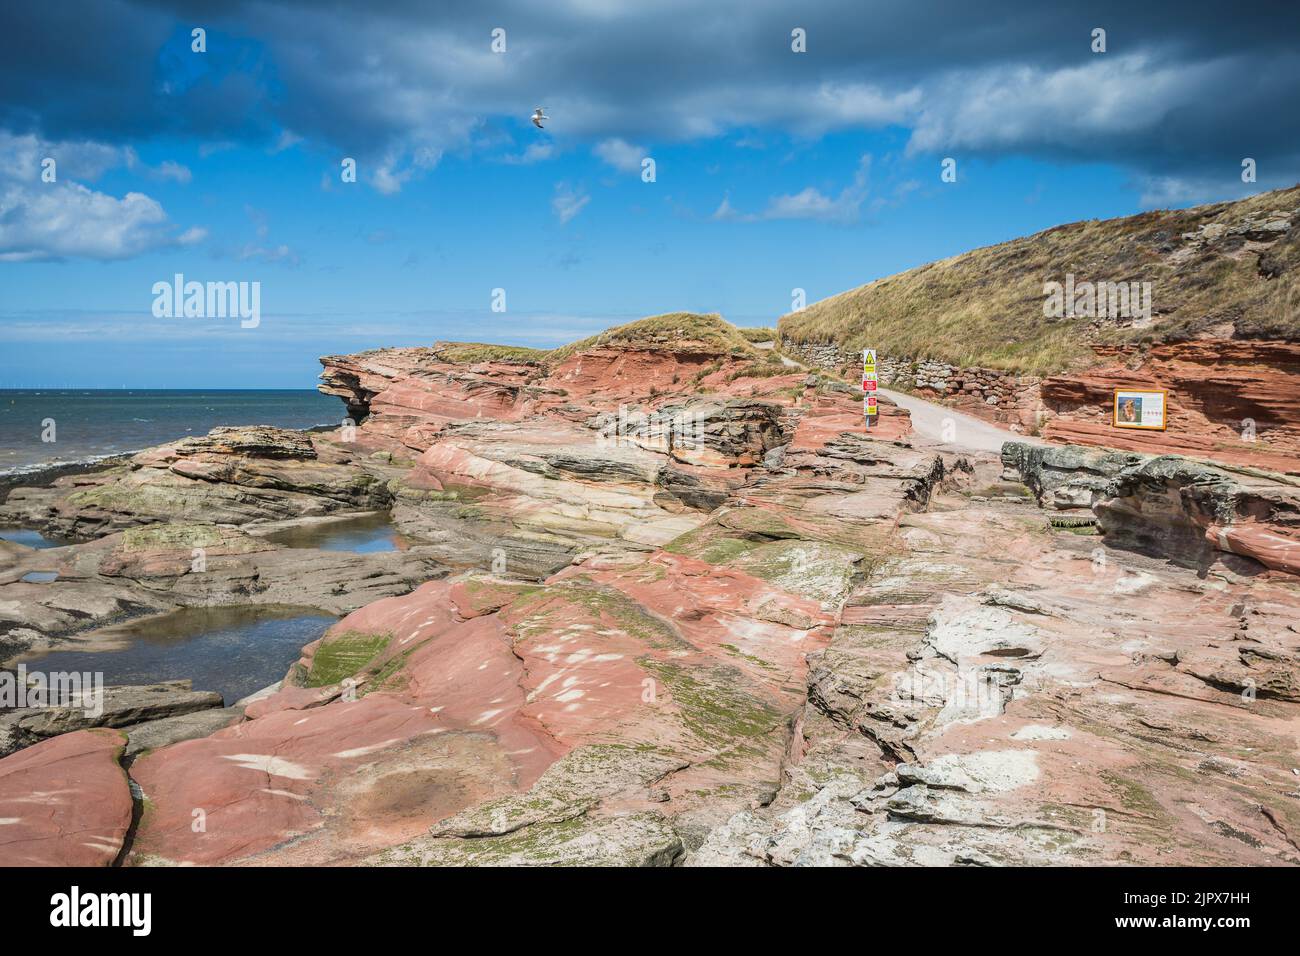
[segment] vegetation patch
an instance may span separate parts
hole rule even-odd
[[[1116,796],[1120,804],[1126,811],[1155,823],[1168,819],[1168,814],[1148,789],[1129,778],[1109,770],[1101,770],[1098,775],[1103,780]]]
[[[649,317],[610,329],[591,337],[558,348],[547,354],[547,361],[554,366],[575,354],[592,348],[613,346],[663,349],[680,353],[724,354],[759,359],[761,354],[738,328],[723,320],[719,315],[676,312]]]
[[[403,671],[411,654],[425,643],[423,641],[408,648],[383,663],[367,681],[364,687],[359,692],[358,696],[363,697],[371,693],[388,690],[399,690],[407,683],[407,678]]]
[[[318,687],[332,685],[355,675],[375,658],[390,642],[392,635],[385,633],[367,633],[355,631],[346,631],[339,634],[328,636],[316,650],[305,683],[306,687]]]
[[[648,656],[638,659],[639,664],[663,683],[680,712],[685,725],[708,746],[717,747],[733,743],[739,738],[751,738],[766,734],[781,724],[785,717],[771,704],[740,689],[739,684],[743,677],[735,668],[704,667],[687,668],[677,663],[657,660]]]
[[[121,551],[128,553],[222,547],[226,550],[243,552],[264,549],[266,545],[242,533],[220,528],[214,525],[165,523],[130,529],[123,532]]]
[[[136,485],[114,482],[70,493],[67,502],[80,508],[97,507],[104,510],[141,516],[160,515],[175,515],[182,516],[193,510],[197,518],[201,513],[203,502],[201,494],[191,494],[195,489],[185,488],[182,478]],[[214,490],[205,488],[209,495]]]
[[[798,369],[787,367],[782,364],[779,359],[773,357],[773,361],[757,362],[752,362],[730,372],[727,377],[728,381],[734,381],[741,378],[766,378],[800,373]]]
[[[775,665],[770,662],[756,656],[746,653],[733,644],[723,644],[718,645],[729,654],[754,665],[767,669],[775,669]]]
[[[711,564],[724,564],[743,554],[757,545],[753,540],[727,536],[724,530],[715,525],[705,525],[684,534],[665,545],[664,550],[670,553],[679,554],[705,561]]]
[[[548,354],[547,350],[524,347],[478,343],[467,343],[450,342],[436,344],[432,349],[442,361],[470,364],[489,361],[535,365],[542,365]]]
[[[858,570],[858,563],[863,557],[862,553],[822,542],[791,541],[776,541],[755,546],[726,561],[729,565],[771,583],[785,591],[824,602],[839,601],[849,592]]]
[[[598,585],[584,574],[567,580],[545,586],[515,602],[506,612],[509,617],[517,620],[516,628],[521,640],[539,631],[548,632],[553,629],[555,617],[571,618],[572,614],[566,611],[565,605],[580,608],[582,615],[592,620],[606,619],[630,635],[657,649],[671,650],[690,646],[671,624],[652,614],[632,598],[614,588]]]
[[[416,841],[381,853],[378,862],[391,865],[460,866],[509,866],[671,865],[682,852],[682,842],[673,829],[659,814],[638,813],[598,819],[580,816],[556,822],[531,824],[501,836],[470,839],[451,838]]]
[[[481,612],[498,609],[507,605],[521,598],[530,596],[544,589],[542,585],[506,583],[494,580],[490,581],[471,578],[461,584],[472,607]]]

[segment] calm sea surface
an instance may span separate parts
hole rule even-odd
[[[272,425],[296,429],[341,422],[345,407],[339,399],[310,390],[81,390],[77,389],[21,390],[0,389],[0,474],[62,462],[78,462],[137,450],[191,435],[202,435],[218,425]],[[55,442],[42,441],[46,419],[53,419]]]

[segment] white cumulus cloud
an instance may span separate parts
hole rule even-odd
[[[36,261],[78,257],[106,260],[126,259],[157,248],[194,244],[207,234],[196,226],[178,234],[159,201],[134,190],[119,198],[91,188],[76,179],[95,180],[113,167],[144,168],[153,176],[188,182],[189,169],[168,161],[155,168],[140,164],[133,151],[91,142],[47,142],[29,134],[19,136],[0,129],[0,261]],[[45,159],[54,159],[54,181],[46,181],[42,175]]]
[[[710,217],[716,221],[754,222],[768,220],[816,220],[844,224],[855,222],[860,218],[862,206],[869,193],[869,177],[872,159],[871,154],[864,154],[860,159],[852,181],[833,197],[810,185],[795,193],[773,196],[761,213],[743,213],[732,206],[728,195]]]
[[[597,143],[593,149],[596,156],[609,165],[623,172],[638,172],[641,168],[642,161],[646,156],[646,152],[642,147],[631,144],[621,138],[616,137],[603,140]]]

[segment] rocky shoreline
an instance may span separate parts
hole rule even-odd
[[[94,473],[126,463],[130,459],[130,454],[102,456],[85,460],[66,462],[54,462],[25,468],[13,469],[0,475],[0,502],[3,502],[14,488],[33,488],[47,487],[61,477]]]
[[[0,542],[0,657],[70,644],[111,622],[186,607],[298,603],[343,616],[270,689],[228,707],[183,685],[113,690],[97,724],[39,713],[6,716],[11,751],[0,764],[1,862],[39,864],[375,864],[836,865],[1300,862],[1300,761],[1293,750],[1300,666],[1300,511],[1295,483],[1266,472],[1098,449],[1007,445],[1001,457],[946,453],[911,435],[907,413],[883,399],[880,427],[862,435],[860,390],[722,339],[636,338],[636,324],[550,360],[402,348],[323,358],[322,391],[339,396],[358,425],[318,433],[232,427],[144,451],[110,467],[10,492],[0,519],[81,542],[41,551]],[[279,533],[378,510],[414,542],[407,550],[363,554],[281,546]],[[65,794],[34,815],[25,796],[58,783]]]

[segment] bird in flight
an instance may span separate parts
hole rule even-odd
[[[532,124],[540,129],[544,129],[542,122],[544,120],[549,120],[549,117],[545,115],[543,107],[537,107],[531,117]]]

